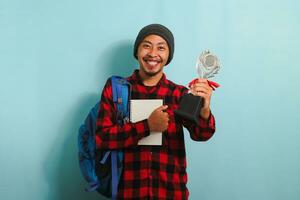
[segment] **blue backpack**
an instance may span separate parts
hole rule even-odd
[[[96,148],[95,140],[96,122],[98,114],[99,101],[90,111],[84,122],[79,129],[78,136],[79,159],[80,169],[85,179],[89,185],[86,189],[86,191],[97,191],[104,196],[114,199],[117,199],[118,184],[123,170],[123,163],[124,155],[122,150],[100,150]],[[112,86],[113,101],[117,108],[117,118],[118,124],[123,125],[129,118],[129,104],[128,102],[130,98],[130,85],[125,78],[117,76],[111,76]]]

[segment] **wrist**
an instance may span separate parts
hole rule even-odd
[[[200,112],[200,117],[205,120],[208,120],[210,115],[210,111],[211,112],[209,107],[206,107],[208,108],[203,107]]]

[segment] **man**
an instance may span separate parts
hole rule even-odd
[[[204,105],[199,114],[199,125],[184,120],[174,115],[174,111],[178,108],[181,97],[189,90],[183,86],[178,85],[168,80],[163,72],[163,68],[171,62],[174,51],[174,39],[170,30],[159,24],[152,24],[142,28],[136,39],[134,46],[134,55],[139,63],[139,70],[135,70],[131,76],[126,79],[132,84],[131,99],[164,99],[164,105],[153,111],[149,118],[135,123],[128,122],[123,126],[118,125],[116,121],[116,111],[112,99],[112,91],[111,80],[108,80],[103,90],[101,100],[97,124],[96,139],[97,147],[105,149],[124,149],[124,171],[119,184],[118,195],[119,199],[187,199],[189,194],[186,185],[187,181],[186,166],[186,159],[183,126],[189,130],[191,138],[196,141],[206,141],[212,136],[215,130],[215,122],[210,110],[210,102],[212,89],[208,84],[207,80],[201,79],[190,88],[192,94],[203,97],[204,101]],[[137,144],[140,139],[149,135],[151,131],[156,131],[163,132],[163,144],[160,146],[142,146]]]

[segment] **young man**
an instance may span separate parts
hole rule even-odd
[[[131,99],[164,99],[164,105],[153,111],[149,118],[135,123],[128,122],[123,126],[118,125],[116,121],[116,109],[112,100],[112,91],[111,80],[108,80],[103,90],[97,122],[96,141],[98,147],[105,149],[124,149],[124,168],[123,175],[120,181],[118,192],[118,199],[170,199],[174,200],[188,199],[189,194],[186,185],[187,181],[185,148],[183,126],[189,130],[190,136],[194,141],[205,141],[211,138],[215,130],[215,121],[213,116],[210,111],[210,102],[212,91],[206,79],[199,79],[198,83],[192,85],[190,89],[193,94],[204,98],[204,104],[199,116],[199,126],[195,123],[188,122],[174,115],[174,111],[178,108],[181,97],[189,90],[183,86],[178,85],[168,80],[163,72],[163,68],[172,60],[174,49],[174,39],[170,30],[159,24],[152,24],[142,28],[136,39],[134,46],[134,55],[139,63],[139,70],[135,70],[131,76],[126,79],[132,84]],[[137,144],[140,139],[149,135],[151,131],[158,131],[163,132],[163,144],[160,146],[142,146]]]

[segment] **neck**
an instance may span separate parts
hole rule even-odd
[[[144,70],[139,70],[139,74],[142,80],[144,85],[147,86],[153,86],[157,85],[158,81],[159,82],[163,75],[163,72],[162,71],[157,74],[153,76],[149,76],[144,72],[142,71]]]

